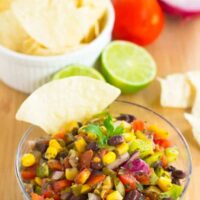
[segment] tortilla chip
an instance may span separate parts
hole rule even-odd
[[[64,126],[72,121],[77,121],[81,122],[89,118],[105,109],[109,105],[121,94],[119,89],[108,84],[103,81],[97,80],[92,78],[79,76],[75,76],[69,78],[58,80],[53,81],[48,83],[44,85],[38,89],[27,98],[18,111],[16,115],[17,119],[36,125],[40,127],[48,133],[52,134],[59,130]]]
[[[193,115],[186,113],[184,114],[186,115],[184,115],[186,119],[192,127],[193,131],[193,135],[198,144],[200,145],[200,117],[197,117]]]
[[[63,55],[70,52],[70,53],[74,51],[83,47],[85,45],[81,44],[77,46],[72,47],[68,47],[64,49],[57,50],[51,49],[49,49],[41,45],[31,38],[27,38],[27,39],[23,41],[22,46],[20,49],[20,52],[26,54],[38,56],[50,56],[63,54]]]
[[[14,0],[0,0],[0,12],[4,11],[10,8],[10,6],[13,1]]]
[[[161,84],[161,105],[165,107],[185,108],[188,108],[192,106],[193,100],[193,91],[191,90],[191,86],[188,80],[187,81],[187,76],[183,74],[174,74],[166,77],[166,79],[159,79],[159,80]]]
[[[106,0],[92,0],[93,4],[85,5],[81,7],[77,7],[75,0],[59,0],[59,4],[57,0],[16,0],[12,6],[13,11],[21,24],[28,34],[36,41],[45,47],[51,49],[63,49],[69,46],[78,46],[82,40],[88,33],[98,20],[104,15],[107,5]]]
[[[199,117],[200,119],[200,71],[191,71],[193,72],[188,72],[187,74],[188,78],[190,81],[195,91],[195,96],[194,103],[192,109],[192,113],[193,115]]]
[[[30,38],[29,37],[21,26],[15,18],[14,14],[9,10],[8,10],[1,13],[0,14],[0,44],[6,47],[15,51],[19,51],[22,45],[22,41],[28,38]]]

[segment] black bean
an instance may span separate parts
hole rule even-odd
[[[176,170],[172,172],[172,176],[175,178],[180,179],[182,179],[186,177],[186,174],[182,171],[180,170]]]
[[[180,180],[176,178],[172,178],[172,183],[177,185],[181,185]]]
[[[118,135],[116,136],[114,136],[109,139],[108,142],[109,145],[114,146],[118,145],[124,142],[124,138],[122,136]]]
[[[58,153],[56,157],[56,159],[62,159],[60,158],[64,159],[66,156],[67,158],[68,152],[66,151],[62,151]]]
[[[95,142],[93,141],[89,143],[87,147],[87,150],[91,150],[90,149],[94,151],[98,151],[99,147],[98,149],[98,144]]]
[[[87,200],[87,195],[83,195],[77,196],[74,195],[70,197],[70,200]]]
[[[175,199],[168,197],[170,198],[165,198],[162,200],[173,200]]]
[[[133,190],[129,192],[128,192],[124,199],[125,200],[144,200],[145,199],[144,195],[137,190]]]
[[[176,168],[172,166],[168,166],[166,170],[170,172],[172,172],[176,170]]]
[[[35,149],[41,152],[41,153],[45,153],[48,147],[48,141],[44,140],[39,140],[41,141],[37,141],[35,145]]]
[[[121,115],[116,118],[118,120],[123,120],[129,123],[133,122],[136,118],[135,116],[128,114],[119,114]]]
[[[91,164],[91,168],[96,170],[100,170],[104,167],[103,166],[102,162],[92,162]]]

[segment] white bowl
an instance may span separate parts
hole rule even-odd
[[[112,31],[114,23],[114,11],[111,3],[109,3],[108,10],[108,15],[106,23],[104,28],[99,36],[94,40],[90,43],[84,47],[74,52],[63,55],[42,57],[43,56],[35,56],[27,55],[15,52],[4,47],[0,45],[0,79],[4,82],[11,87],[15,89],[26,93],[30,93],[38,87],[48,81],[52,74],[59,70],[67,65],[74,64],[79,64],[88,66],[92,66],[95,62],[99,56],[103,48],[110,42],[112,35]]]

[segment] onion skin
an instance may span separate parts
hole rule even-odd
[[[200,15],[200,10],[188,10],[181,8],[175,7],[177,6],[170,5],[167,3],[161,0],[159,0],[160,5],[165,12],[171,15],[178,16],[183,18],[187,18],[196,16]]]

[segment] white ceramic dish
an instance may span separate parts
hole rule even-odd
[[[88,66],[92,66],[95,62],[103,49],[111,39],[112,35],[112,31],[114,23],[114,12],[111,2],[108,7],[108,11],[107,20],[105,24],[104,28],[99,36],[88,45],[76,51],[69,53],[65,55],[53,56],[41,57],[43,56],[35,56],[27,55],[15,52],[4,47],[0,45],[0,79],[4,82],[11,87],[15,89],[26,93],[30,93],[38,87],[48,81],[52,74],[67,65],[74,64],[79,64]]]

